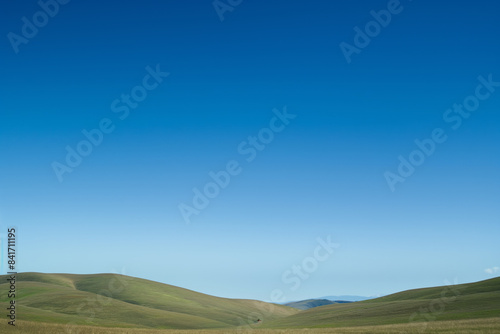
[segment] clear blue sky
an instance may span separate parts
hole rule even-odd
[[[374,20],[369,11],[386,9],[389,1],[243,1],[219,17],[211,1],[70,1],[44,24],[37,1],[20,1],[1,4],[2,54],[0,101],[0,233],[10,226],[18,227],[18,271],[86,273],[118,272],[180,286],[213,295],[270,300],[271,290],[281,289],[288,300],[340,294],[380,295],[411,288],[444,284],[444,280],[466,282],[490,278],[485,269],[499,267],[500,199],[500,86],[456,129],[442,118],[448,109],[475,93],[479,75],[500,82],[499,7],[497,1],[401,1],[398,14],[347,62],[339,45],[344,42],[354,46],[355,30]],[[181,203],[192,206],[193,188],[202,189],[211,179],[208,172],[222,170],[234,159],[242,170],[187,225],[178,208]],[[397,171],[400,155],[407,158],[417,147],[413,140],[430,138],[434,128],[442,128],[447,138],[404,183],[397,183],[392,192],[383,173]],[[81,131],[97,128],[103,119],[111,120],[113,128],[81,163],[59,181],[52,163],[65,164],[67,146],[74,149],[85,137]],[[315,253],[318,238],[330,237],[341,246],[295,289],[281,277]],[[250,163],[237,149],[250,149],[248,137],[257,135],[285,105],[288,113],[296,115]],[[158,63],[160,71],[171,73],[133,109],[120,101],[122,94],[129,94]],[[17,54],[8,36],[10,32],[22,37],[23,17],[32,23],[34,14],[41,24],[36,34],[17,46]]]

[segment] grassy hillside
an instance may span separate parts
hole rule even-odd
[[[17,330],[28,333],[42,333],[41,328],[47,328],[47,333],[61,325],[66,328],[76,325],[77,332],[86,333],[88,328],[89,333],[99,333],[98,327],[121,327],[115,331],[137,333],[151,329],[213,329],[220,333],[237,331],[236,326],[245,325],[239,332],[250,330],[265,333],[273,333],[272,329],[286,328],[285,332],[301,332],[300,328],[340,328],[347,333],[348,327],[363,326],[371,332],[378,333],[389,329],[395,333],[404,329],[408,333],[425,331],[432,333],[431,328],[436,328],[436,333],[449,331],[455,333],[467,322],[467,328],[477,327],[500,329],[500,278],[467,284],[410,290],[379,298],[359,302],[327,305],[301,311],[285,306],[265,303],[260,301],[218,298],[177,287],[156,282],[120,275],[106,274],[86,275],[24,273],[17,276],[17,292],[16,299],[18,324],[24,326],[25,331],[18,325]],[[6,309],[8,284],[6,275],[0,277],[0,297],[0,308]],[[257,324],[257,318],[264,321]],[[31,329],[40,327],[39,331]]]
[[[240,334],[244,333],[251,334],[330,334],[334,333],[343,334],[358,334],[362,333],[379,334],[451,334],[469,334],[474,333],[489,334],[500,333],[500,318],[486,318],[482,319],[447,321],[436,321],[429,323],[424,332],[420,328],[411,326],[410,324],[402,324],[360,327],[329,328],[315,329],[257,329],[247,330],[229,329],[195,330],[162,330],[140,329],[108,328],[89,326],[67,326],[59,324],[54,324],[20,321],[14,330],[7,328],[6,333],[35,334],[147,334]]]
[[[353,303],[328,305],[310,309],[288,317],[263,324],[263,326],[271,328],[297,328],[365,326],[405,323],[410,324],[415,327],[425,328],[429,322],[440,320],[450,320],[473,319],[497,317],[500,315],[500,278],[493,279],[467,284],[410,290],[375,299]]]
[[[278,319],[299,312],[293,308],[251,300],[228,299],[215,297],[165,284],[121,275],[109,274],[84,275],[28,273],[17,274],[17,289],[16,300],[18,319],[51,323],[71,323],[83,325],[95,325],[115,327],[166,328],[178,329],[217,328],[232,327],[259,319],[269,321]],[[0,308],[5,309],[8,301],[7,297],[8,283],[5,276],[0,276],[0,293]]]

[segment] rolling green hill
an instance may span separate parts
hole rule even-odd
[[[165,329],[230,329],[240,325],[251,325],[243,328],[293,329],[389,325],[398,324],[415,326],[419,331],[434,321],[471,319],[495,321],[500,315],[500,277],[475,283],[410,290],[375,299],[351,303],[339,303],[316,307],[302,311],[290,307],[250,300],[220,298],[165,284],[121,275],[109,274],[83,275],[61,274],[22,273],[17,275],[16,298],[17,320],[33,323],[59,324],[64,325],[69,324],[107,327]],[[0,278],[0,298],[0,308],[6,309],[8,302],[7,294],[9,284],[5,275]],[[258,319],[265,321],[257,323]]]
[[[474,283],[410,290],[379,298],[353,303],[328,305],[314,308],[280,319],[265,323],[263,327],[274,328],[303,328],[369,326],[391,324],[406,323],[424,328],[429,321],[471,319],[500,317],[500,277]]]
[[[67,323],[116,327],[168,328],[177,329],[220,328],[233,327],[259,319],[269,321],[278,319],[299,312],[293,308],[251,300],[219,298],[177,287],[148,280],[113,274],[80,275],[64,274],[21,273],[17,275],[16,300],[18,319],[51,323]],[[8,304],[7,292],[9,288],[8,276],[2,275],[0,279],[0,308],[5,309]]]

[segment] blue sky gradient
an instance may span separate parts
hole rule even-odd
[[[500,131],[500,86],[455,130],[443,118],[445,111],[474,93],[480,76],[500,82],[499,5],[494,1],[400,1],[401,10],[348,64],[338,44],[345,42],[354,45],[355,30],[373,20],[370,11],[387,9],[388,1],[243,1],[220,19],[211,1],[69,2],[15,52],[7,34],[22,35],[23,16],[31,20],[41,7],[35,0],[2,4],[2,80],[0,92],[0,233],[10,226],[18,227],[18,271],[88,273],[119,272],[220,296],[269,300],[272,289],[281,289],[288,300],[340,294],[381,295],[412,288],[445,284],[443,280],[465,282],[493,277],[484,270],[499,265]],[[182,203],[192,206],[193,188],[202,189],[210,180],[209,172],[223,170],[231,159],[239,162],[242,171],[186,225],[178,207]],[[383,173],[397,171],[400,155],[406,158],[417,148],[413,140],[429,139],[434,128],[442,128],[447,137],[414,173],[391,192]],[[52,167],[53,161],[64,163],[67,145],[74,149],[85,137],[81,130],[94,130],[105,117],[113,121],[114,130],[60,182]],[[318,238],[330,237],[341,246],[294,290],[282,278],[282,274],[314,253]],[[249,163],[238,151],[239,144],[258,134],[283,107],[296,117]],[[123,121],[110,105],[142,83],[148,67],[170,73]]]

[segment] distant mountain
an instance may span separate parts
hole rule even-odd
[[[316,307],[333,304],[340,303],[350,303],[350,301],[333,301],[326,299],[310,299],[306,300],[299,301],[293,302],[291,302],[283,304],[283,305],[295,308],[301,310],[305,310]]]
[[[351,302],[367,300],[375,298],[375,297],[358,296],[354,295],[341,295],[339,296],[326,296],[315,298],[318,299],[326,299],[332,301],[347,301]]]

